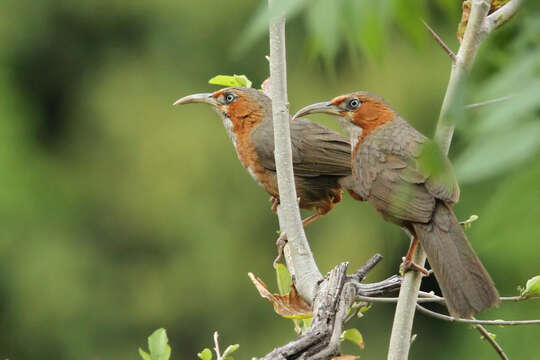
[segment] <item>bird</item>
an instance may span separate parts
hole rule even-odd
[[[324,113],[337,116],[341,125],[350,134],[352,174],[350,187],[355,199],[369,202],[385,220],[398,225],[411,235],[411,245],[403,261],[406,268],[427,271],[411,261],[412,255],[419,242],[423,248],[443,294],[450,314],[455,317],[470,319],[475,314],[498,304],[499,296],[491,278],[472,247],[453,211],[453,206],[459,199],[460,190],[449,160],[433,142],[414,128],[379,96],[366,92],[360,91],[335,97],[331,101],[317,103],[301,108],[292,119],[314,113]]]
[[[255,181],[266,190],[271,197],[272,209],[275,213],[279,204],[279,195],[274,154],[274,142],[271,99],[261,91],[246,87],[228,87],[212,93],[203,93],[186,96],[176,101],[175,106],[192,103],[202,103],[210,105],[217,111],[232,142],[241,163]],[[294,180],[300,209],[314,209],[316,213],[302,220],[303,226],[307,226],[332,210],[334,205],[342,200],[342,185],[346,178],[351,176],[351,148],[347,138],[335,131],[304,118],[298,118],[290,123],[290,127]],[[282,233],[278,239],[278,256],[274,262],[275,265],[280,259],[287,235]]]

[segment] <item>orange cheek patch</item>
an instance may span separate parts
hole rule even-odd
[[[250,114],[254,111],[253,105],[244,99],[240,97],[241,98],[238,98],[234,101],[228,106],[230,114],[235,117],[240,118],[244,117]]]
[[[377,128],[382,125],[395,119],[395,113],[382,103],[371,101],[365,101],[353,114],[352,121],[363,129],[362,135],[362,139],[364,138]]]

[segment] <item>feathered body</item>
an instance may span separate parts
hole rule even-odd
[[[441,288],[451,314],[457,317],[467,318],[498,303],[499,296],[488,273],[475,253],[454,214],[452,208],[459,198],[459,188],[448,158],[436,150],[432,143],[379,98],[364,92],[336,97],[332,101],[308,106],[298,112],[298,116],[316,112],[324,112],[339,116],[347,123],[345,127],[352,136],[351,142],[355,144],[352,153],[352,180],[349,184],[357,199],[371,203],[384,219],[400,226],[410,233],[422,246]],[[425,160],[434,154],[438,159],[434,165]]]

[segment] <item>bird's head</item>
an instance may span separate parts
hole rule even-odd
[[[356,92],[350,94],[338,96],[329,101],[312,104],[305,107],[300,110],[294,115],[293,119],[313,113],[323,113],[338,116],[343,127],[352,134],[357,130],[361,130],[363,138],[378,127],[395,119],[397,115],[391,107],[385,103],[383,99],[375,95],[364,92]]]
[[[245,129],[249,129],[261,122],[269,115],[271,116],[271,99],[256,89],[243,87],[229,87],[217,91],[213,93],[205,93],[189,95],[178,100],[173,104],[176,106],[191,103],[203,103],[211,105],[223,119],[227,128],[235,132]]]

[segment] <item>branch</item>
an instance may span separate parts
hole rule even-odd
[[[419,311],[429,316],[442,320],[450,322],[466,323],[470,324],[493,325],[507,326],[526,325],[533,325],[540,324],[540,320],[509,320],[511,321],[503,320],[486,320],[466,319],[456,318],[433,311],[426,308],[421,305],[417,304],[416,306]]]
[[[445,305],[445,298],[435,295],[421,291],[417,292],[421,298],[417,299],[417,303],[439,303]],[[375,303],[397,303],[399,299],[398,297],[376,297],[367,295],[365,296],[357,296],[357,301],[363,301]],[[501,302],[518,302],[528,300],[540,300],[540,297],[530,297],[514,296],[512,297],[500,297],[499,300]],[[373,284],[364,284],[364,286],[371,285],[375,285]],[[388,282],[390,278],[385,281]]]
[[[352,304],[360,295],[364,296],[363,286],[368,286],[373,284],[361,284],[357,282],[364,279],[368,272],[383,258],[377,254],[367,261],[365,265],[351,276],[346,275],[348,263],[343,263],[337,266],[321,281],[315,298],[313,302],[313,321],[309,329],[294,340],[285,345],[274,350],[260,360],[310,359],[329,359],[339,354],[340,336],[343,331],[343,325],[348,315],[348,310]],[[388,281],[384,281],[378,284],[386,283],[387,289],[394,290],[396,277],[391,277]]]
[[[269,26],[270,50],[270,69],[272,110],[274,129],[275,157],[280,203],[278,210],[278,215],[281,229],[287,234],[288,243],[285,249],[285,256],[288,268],[292,275],[297,291],[311,305],[316,292],[317,282],[321,280],[322,276],[315,262],[305,235],[300,216],[293,174],[292,155],[290,136],[286,73],[285,32],[285,15],[277,14],[274,7],[277,0],[269,0],[269,5],[271,17]]]
[[[465,106],[465,109],[470,110],[470,109],[474,109],[490,105],[508,100],[509,100],[515,97],[515,95],[510,95],[501,97],[493,99],[492,99],[477,103],[469,104]]]
[[[456,56],[453,52],[439,36],[426,22],[422,20],[423,23],[426,28],[430,33],[434,39],[450,57],[453,63],[457,62],[456,61]]]
[[[459,91],[463,88],[481,42],[496,26],[488,25],[487,15],[490,8],[490,2],[486,0],[472,0],[472,8],[462,42],[456,55],[456,60],[452,67],[451,73],[446,93],[443,102],[435,134],[435,140],[440,147],[444,154],[448,154],[454,130],[454,124],[447,115],[458,98]],[[404,360],[408,358],[412,327],[417,299],[422,277],[418,272],[407,272],[404,277],[396,309],[390,342],[388,358],[392,360]],[[504,22],[511,17],[506,15],[515,13],[515,9],[519,4],[519,0],[512,0],[490,16],[499,13],[495,18],[499,19],[501,14],[505,13]],[[412,257],[413,262],[421,266],[425,265],[426,255],[422,248],[418,246]]]
[[[509,360],[507,356],[502,348],[495,340],[491,335],[483,326],[479,324],[475,326],[478,331],[482,334],[483,338],[490,343],[495,350],[499,355],[501,359],[505,360]]]
[[[515,15],[521,4],[521,0],[511,0],[506,4],[502,7],[488,16],[486,20],[485,31],[489,33],[498,28],[507,22]]]

